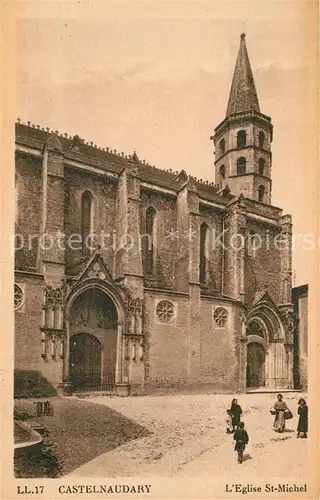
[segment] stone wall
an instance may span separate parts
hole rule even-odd
[[[37,265],[38,247],[38,238],[40,230],[41,216],[41,160],[33,156],[21,153],[16,153],[16,189],[17,205],[15,230],[16,236],[15,269],[24,269],[35,270]]]
[[[209,231],[208,238],[208,262],[210,281],[209,292],[213,291],[218,294],[220,294],[222,290],[222,270],[223,248],[222,241],[224,240],[220,236],[223,231],[223,224],[222,217],[213,209],[206,208],[200,205],[200,225],[204,222],[208,227]]]
[[[228,392],[237,391],[239,382],[238,345],[238,331],[236,327],[236,310],[234,306],[230,304],[222,302],[209,300],[202,300],[200,312],[201,318],[201,383],[213,385],[215,389]],[[228,321],[226,327],[220,327],[215,324],[213,317],[214,312],[218,307],[222,307],[228,311]]]
[[[145,364],[145,389],[147,393],[152,391],[153,388],[160,387],[185,385],[188,377],[187,355],[188,351],[187,343],[188,335],[188,296],[178,295],[173,295],[168,297],[164,294],[145,292],[145,321],[144,325],[145,345],[145,352],[144,356]],[[157,316],[156,311],[158,303],[163,300],[168,300],[173,304],[174,314],[171,322],[161,322]]]
[[[170,231],[175,230],[177,225],[176,218],[176,205],[175,200],[167,196],[151,192],[151,191],[141,190],[141,235],[146,233],[145,223],[146,217],[146,210],[150,207],[154,207],[156,214],[155,221],[156,235],[154,243],[155,251],[155,271],[154,278],[158,286],[173,287],[174,283],[174,275],[177,246],[177,242],[174,238],[170,238]]]
[[[46,347],[47,356],[42,356],[43,350],[42,334],[41,330],[42,318],[42,308],[45,284],[42,277],[35,275],[28,275],[17,273],[15,277],[15,283],[19,285],[23,291],[24,295],[24,301],[21,307],[15,311],[15,350],[14,365],[16,370],[36,370],[41,372],[44,377],[48,379],[56,388],[62,379],[62,366],[63,362],[58,352],[54,359],[51,355],[51,348],[47,338],[48,345]]]
[[[277,305],[280,300],[280,281],[279,276],[281,269],[281,251],[274,246],[274,238],[279,232],[279,230],[257,223],[249,221],[246,226],[246,233],[247,245],[245,259],[245,299],[248,306],[252,304],[254,300],[256,292],[264,289],[268,289],[268,291]],[[250,234],[255,233],[258,243],[258,237],[262,247],[255,250],[250,248]]]
[[[299,299],[299,363],[300,381],[300,385],[305,389],[308,385],[308,296],[304,296]]]
[[[239,391],[239,342],[240,330],[237,320],[236,307],[231,303],[221,302],[210,299],[200,299],[198,312],[199,320],[199,335],[196,335],[194,330],[190,329],[191,311],[196,311],[192,306],[192,302],[196,298],[173,294],[169,297],[163,294],[147,292],[145,296],[146,309],[145,314],[145,387],[146,393],[152,393],[156,388],[163,387],[174,388],[193,387],[201,388],[208,387],[225,392]],[[174,310],[174,316],[172,322],[162,322],[157,315],[157,305],[163,300],[167,300],[172,303]],[[221,306],[228,312],[227,326],[220,327],[215,324],[213,317],[214,310]]]
[[[97,236],[101,235],[102,230],[105,234],[104,245],[101,249],[102,255],[111,274],[113,273],[113,266],[114,250],[116,247],[115,233],[116,227],[116,208],[117,186],[113,182],[99,176],[73,169],[67,168],[65,171],[65,182],[66,201],[65,210],[65,230],[67,238],[74,234],[81,234],[81,194],[87,190],[93,195],[93,231]],[[72,267],[84,258],[81,250],[80,245],[75,245],[73,249],[67,247],[66,254],[66,263],[72,275]],[[80,271],[76,268],[75,272],[76,274]]]

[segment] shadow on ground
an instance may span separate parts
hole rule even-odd
[[[15,412],[18,416],[21,411],[25,416],[24,420],[39,422],[45,427],[47,437],[61,466],[59,466],[59,473],[55,470],[54,476],[50,474],[50,470],[44,472],[40,463],[38,468],[35,463],[31,470],[26,460],[25,469],[20,461],[19,471],[15,470],[16,477],[55,477],[62,476],[85,464],[101,454],[105,453],[129,441],[150,435],[151,431],[144,427],[139,425],[120,413],[104,405],[92,404],[82,400],[59,398],[51,398],[54,412],[52,416],[46,416],[36,417],[35,412],[35,406],[31,400],[19,400],[15,402]],[[38,457],[41,462],[41,456]]]
[[[285,437],[270,438],[270,441],[277,442],[285,441],[286,440],[291,439],[291,436],[283,436]]]

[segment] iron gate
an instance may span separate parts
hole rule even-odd
[[[73,390],[94,390],[94,388],[101,386],[101,344],[97,338],[87,333],[80,333],[71,337],[70,342],[70,380]]]

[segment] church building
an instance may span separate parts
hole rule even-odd
[[[62,394],[96,391],[120,395],[151,394],[161,390],[206,390],[235,393],[263,387],[278,390],[293,387],[293,335],[291,217],[272,204],[272,152],[273,127],[270,117],[261,112],[243,33],[241,39],[225,116],[213,132],[215,182],[206,182],[193,177],[184,171],[161,170],[139,159],[136,153],[129,155],[107,148],[101,148],[82,139],[18,120],[16,124],[15,155],[15,190],[16,202],[15,225],[15,370],[37,370]]]

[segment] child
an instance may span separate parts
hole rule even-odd
[[[302,434],[302,438],[307,438],[308,426],[308,407],[305,400],[302,397],[298,402],[298,412],[299,418],[297,432],[297,438],[299,438],[301,433]]]
[[[233,432],[232,418],[231,411],[229,410],[227,410],[228,417],[226,418],[227,428],[226,430],[227,434],[232,434]]]
[[[238,455],[238,462],[242,464],[243,458],[243,453],[245,448],[249,441],[249,437],[245,429],[243,428],[245,427],[243,422],[240,422],[237,430],[235,431],[234,436],[234,440],[236,441],[234,450],[237,451]]]

